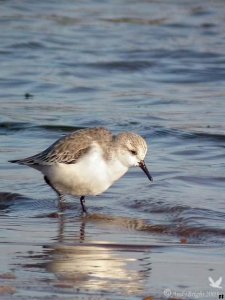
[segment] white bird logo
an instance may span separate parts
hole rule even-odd
[[[218,280],[214,281],[211,277],[208,277],[209,283],[210,281],[209,285],[214,288],[217,288],[222,289],[222,286],[220,286],[222,282],[222,278],[221,276]]]

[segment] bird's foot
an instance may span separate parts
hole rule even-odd
[[[59,194],[58,206],[59,212],[60,213],[64,213],[62,212],[66,210],[66,203],[64,201],[64,196],[61,194]]]

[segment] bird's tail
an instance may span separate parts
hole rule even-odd
[[[10,160],[7,162],[14,163],[21,163],[21,160],[17,159],[19,160]]]
[[[29,158],[21,159],[9,160],[10,163],[16,163],[20,165],[24,165],[35,169],[40,170],[40,168],[38,162],[37,162],[31,157],[27,157]]]
[[[30,165],[34,164],[34,160],[29,157],[29,158],[22,159],[10,160],[8,161],[11,163],[15,163],[23,165]]]

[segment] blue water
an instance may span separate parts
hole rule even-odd
[[[107,1],[68,1],[59,2],[49,1],[0,1],[0,135],[1,139],[0,158],[0,224],[1,228],[0,259],[0,287],[7,285],[14,289],[13,296],[0,290],[0,299],[75,299],[144,299],[148,297],[155,299],[169,298],[169,294],[165,295],[164,290],[170,288],[171,297],[185,299],[189,292],[201,293],[201,299],[209,299],[207,292],[218,292],[209,286],[208,277],[216,279],[224,276],[225,216],[225,121],[225,2],[220,0],[199,2],[193,1]],[[79,200],[68,197],[64,214],[58,218],[56,196],[44,182],[40,173],[28,168],[10,164],[7,160],[26,157],[43,150],[62,135],[78,129],[103,126],[117,133],[123,131],[133,131],[145,137],[149,145],[146,162],[155,180],[151,184],[139,169],[133,169],[105,193],[98,197],[89,197],[86,201],[90,216],[82,217]]]

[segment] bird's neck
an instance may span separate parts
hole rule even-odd
[[[119,161],[121,160],[114,159],[108,162],[109,165],[108,172],[110,180],[113,182],[117,180],[122,176],[128,171],[128,167],[123,164]]]

